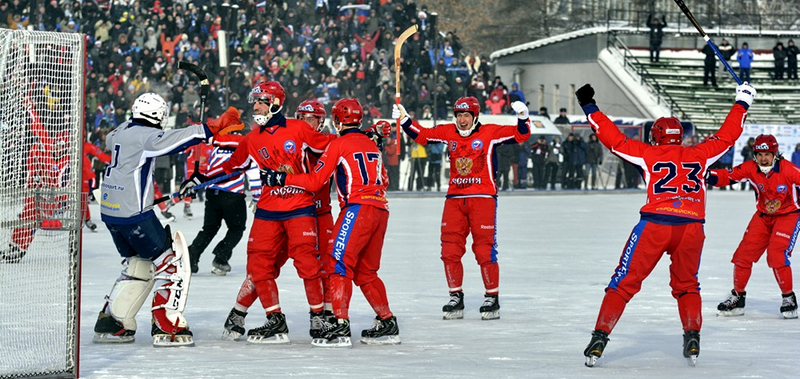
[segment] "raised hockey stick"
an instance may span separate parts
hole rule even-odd
[[[243,171],[234,171],[234,172],[221,176],[216,177],[212,179],[192,187],[196,190],[202,189],[214,184],[233,178],[243,173]],[[168,200],[172,198],[176,198],[180,197],[180,192],[175,192],[170,195],[164,196],[155,200],[154,201],[154,205]]]
[[[400,105],[401,101],[400,86],[401,78],[401,53],[402,47],[405,41],[418,30],[418,26],[415,24],[406,29],[395,41],[394,60],[396,79],[396,104]],[[397,126],[396,135],[396,152],[399,156],[401,149],[400,142],[400,118],[395,121]]]
[[[736,74],[725,58],[723,56],[714,43],[707,35],[699,24],[683,1],[684,0],[674,0],[679,7],[698,31],[706,42],[713,50],[727,70],[738,84],[742,84],[742,80]]]
[[[183,69],[192,72],[200,81],[200,90],[199,94],[200,98],[200,120],[197,122],[205,122],[205,108],[208,95],[210,88],[210,83],[208,77],[204,71],[198,66],[194,64],[184,61],[180,61],[178,65],[178,69]]]

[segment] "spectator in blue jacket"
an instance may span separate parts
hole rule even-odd
[[[791,158],[791,162],[795,165],[799,167],[800,167],[800,143],[798,143],[795,148],[795,150],[792,154]]]
[[[512,85],[511,91],[509,93],[510,102],[519,101],[523,102],[521,103],[526,103],[525,97],[523,92],[519,89],[519,84],[515,81]]]
[[[747,42],[744,42],[741,49],[737,53],[737,60],[739,63],[740,70],[739,71],[739,78],[743,81],[751,82],[751,66],[754,59],[754,55]]]

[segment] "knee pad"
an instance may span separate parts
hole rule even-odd
[[[156,292],[153,298],[152,309],[156,323],[164,331],[176,334],[176,329],[186,328],[188,324],[182,314],[186,304],[191,276],[190,258],[186,241],[182,233],[178,230],[172,238],[172,247],[165,250],[155,261],[155,279],[157,283]]]
[[[123,269],[121,275],[117,280],[107,298],[109,312],[116,320],[120,321],[127,330],[136,330],[136,322],[135,317],[152,288],[154,284],[154,269],[153,262],[147,259],[136,257],[131,257],[123,263],[125,267]]]

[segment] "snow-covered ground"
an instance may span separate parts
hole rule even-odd
[[[716,305],[730,292],[732,268],[729,260],[754,209],[751,192],[714,191],[709,194],[705,249],[700,271],[705,316],[698,367],[689,367],[682,355],[682,333],[678,314],[668,286],[668,258],[664,258],[629,305],[597,367],[585,368],[583,356],[605,287],[617,263],[623,244],[638,219],[638,210],[646,198],[642,191],[549,194],[516,192],[500,195],[498,218],[499,259],[501,271],[501,320],[481,321],[478,310],[482,299],[482,283],[471,251],[464,257],[466,305],[465,320],[442,321],[441,307],[448,299],[439,250],[439,226],[444,196],[391,196],[391,214],[380,274],[386,284],[390,304],[399,321],[403,344],[396,346],[370,346],[358,344],[359,331],[370,326],[374,315],[359,291],[355,289],[350,311],[356,345],[351,349],[312,349],[308,332],[308,311],[300,280],[291,265],[285,267],[278,281],[283,310],[288,316],[291,345],[267,346],[220,340],[223,325],[245,274],[245,240],[235,250],[230,274],[223,278],[210,274],[213,242],[201,259],[201,272],[193,277],[186,314],[195,336],[196,347],[158,349],[151,347],[149,310],[146,305],[137,317],[139,328],[135,344],[101,345],[91,343],[96,315],[120,270],[119,257],[103,224],[97,233],[84,233],[80,357],[80,376],[91,378],[243,378],[248,377],[443,378],[794,378],[800,329],[797,320],[782,320],[779,313],[780,294],[773,277],[763,260],[756,265],[748,290],[747,314],[740,318],[716,318]],[[203,203],[194,203],[194,220],[185,220],[176,207],[177,220],[171,225],[192,240],[202,225]],[[247,317],[247,328],[259,327],[266,319],[258,302]],[[92,204],[92,212],[98,219],[99,209]]]

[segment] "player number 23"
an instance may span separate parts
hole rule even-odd
[[[659,162],[653,165],[652,170],[655,174],[667,170],[666,175],[655,183],[653,187],[654,194],[669,193],[677,193],[679,188],[675,187],[667,186],[668,183],[677,177],[678,173],[676,162]],[[702,180],[699,176],[702,166],[696,162],[680,162],[682,169],[690,171],[686,175],[687,183],[681,184],[681,189],[687,193],[698,192],[701,188]]]

